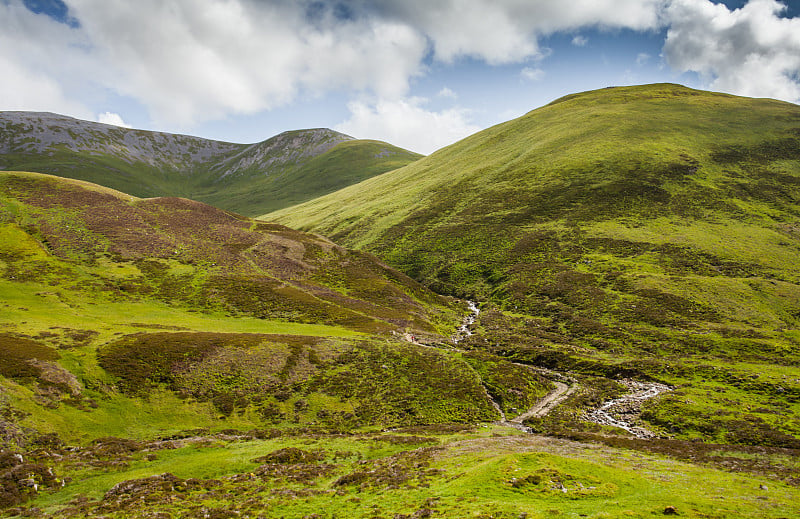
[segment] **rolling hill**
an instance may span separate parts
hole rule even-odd
[[[800,212],[800,107],[789,103],[705,92],[669,84],[604,89],[567,96],[514,120],[476,134],[412,164],[291,209],[264,215],[263,219],[325,234],[341,244],[372,252],[438,292],[486,302],[479,324],[483,332],[472,346],[529,363],[607,377],[655,378],[682,388],[650,405],[643,417],[679,437],[729,442],[796,445],[800,436]],[[564,417],[571,430],[582,426],[571,418]]]
[[[222,142],[188,136],[129,129],[85,121],[48,113],[18,112],[0,112],[0,169],[32,171],[89,181],[141,197],[168,196],[188,197],[243,214],[253,215],[299,203],[407,164],[421,156],[379,141],[360,140],[326,129],[289,131],[262,142],[248,145]]]
[[[800,493],[800,336],[797,331],[797,147],[798,107],[783,103],[735,98],[665,84],[576,94],[453,145],[417,162],[268,217],[304,226],[305,232],[174,195],[143,198],[81,180],[30,172],[0,171],[0,517],[367,517],[729,517],[777,519],[795,514]],[[335,188],[326,178],[355,182],[360,171],[381,172],[374,158],[392,159],[387,144],[348,140],[326,130],[290,132],[251,147],[180,137],[75,124],[66,137],[40,132],[1,157],[82,175],[113,178],[160,192],[220,198],[237,207],[265,207],[252,188],[267,165],[273,194],[283,204]],[[2,143],[31,131],[11,128]],[[337,241],[307,231],[311,228],[331,232]],[[475,298],[479,309],[450,295]]]
[[[15,419],[7,423],[0,438],[5,444],[25,443],[41,434],[56,432],[73,441],[98,427],[113,435],[115,426],[155,434],[153,427],[172,427],[152,417],[125,425],[107,416],[120,399],[149,398],[163,388],[203,402],[212,402],[220,413],[253,424],[280,422],[285,402],[308,384],[306,393],[337,395],[347,402],[379,380],[373,362],[389,363],[401,379],[432,388],[443,382],[457,388],[473,402],[461,410],[454,400],[443,416],[457,417],[461,412],[489,417],[494,412],[472,369],[464,362],[429,370],[422,368],[445,354],[419,351],[421,347],[392,338],[406,332],[438,338],[450,333],[457,318],[453,304],[365,253],[346,250],[321,237],[255,221],[197,202],[176,198],[141,199],[92,184],[34,173],[4,172],[0,174],[0,292],[4,297],[0,316],[0,347],[4,356],[0,370],[9,409],[26,408],[28,434]],[[417,397],[404,396],[398,385],[390,383],[387,390],[403,400],[403,410],[392,419],[391,397],[351,411],[350,422],[413,423]],[[169,416],[191,411],[176,399],[159,411]],[[440,408],[447,401],[428,397],[423,407]],[[86,408],[89,397],[99,412],[70,414]],[[343,377],[357,366],[360,374],[356,379]],[[436,412],[420,411],[427,424]],[[383,393],[377,390],[361,397],[368,400]],[[343,414],[331,411],[331,426]],[[63,420],[73,420],[70,426],[60,430]],[[467,391],[453,376],[472,386]],[[342,370],[342,379],[336,383],[334,373]],[[451,376],[433,379],[452,369]],[[206,410],[199,421],[211,419]]]

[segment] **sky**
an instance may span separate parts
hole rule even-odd
[[[567,94],[611,86],[666,82],[753,97],[768,97],[800,104],[800,0],[175,0],[0,0],[0,110],[48,111],[99,122],[242,143],[259,142],[287,130],[328,127],[358,138],[383,140],[425,155],[485,128],[516,117]]]

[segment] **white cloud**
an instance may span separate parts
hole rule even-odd
[[[105,112],[97,115],[97,122],[121,127],[126,128],[131,128],[132,126],[124,122],[122,118],[119,114],[110,112]]]
[[[0,109],[52,110],[85,118],[115,107],[102,105],[102,98],[129,97],[147,108],[155,125],[189,128],[195,123],[282,107],[301,96],[336,91],[352,98],[367,95],[424,111],[419,104],[409,103],[411,79],[426,73],[426,58],[445,63],[468,57],[490,64],[531,63],[548,55],[539,39],[557,32],[573,34],[589,28],[647,30],[670,28],[663,52],[667,64],[678,71],[696,71],[705,76],[711,88],[742,94],[796,100],[800,98],[800,19],[779,18],[780,4],[773,0],[751,0],[741,9],[732,11],[709,0],[573,0],[567,10],[561,1],[549,0],[346,0],[339,2],[287,0],[64,0],[75,23],[70,26],[30,12],[20,0],[0,0]],[[524,80],[540,80],[543,72],[533,65],[520,72]],[[586,45],[586,36],[573,36],[573,45]],[[459,119],[450,113],[455,128]],[[341,16],[342,5],[350,13]]]
[[[0,1],[0,29],[6,32],[0,55],[23,64],[29,75],[45,76],[77,98],[81,98],[80,77],[86,86],[135,99],[148,108],[155,122],[191,126],[194,122],[262,111],[289,103],[303,92],[316,93],[336,89],[352,92],[365,92],[387,99],[398,99],[408,95],[410,79],[424,72],[423,60],[430,50],[436,60],[447,62],[469,55],[492,64],[518,62],[544,55],[537,42],[540,35],[587,26],[622,27],[641,29],[656,27],[662,0],[578,0],[567,10],[559,2],[512,0],[418,0],[329,3],[306,0],[136,0],[64,0],[75,23],[72,27],[29,12],[20,0]],[[336,16],[342,5],[351,11],[349,16]],[[20,59],[22,54],[35,55],[38,59]],[[98,96],[83,96],[92,103]]]
[[[585,37],[581,35],[577,35],[571,40],[571,44],[578,47],[582,47],[586,46],[588,42],[588,38]]]
[[[408,99],[382,100],[375,102],[355,101],[348,105],[351,114],[349,119],[335,127],[336,130],[358,138],[369,138],[383,140],[392,144],[420,153],[427,154],[470,135],[481,129],[469,122],[469,115],[467,110],[456,108],[439,111],[430,111],[423,108],[427,100],[423,98],[413,97]]]
[[[301,90],[313,92],[339,88],[371,91],[388,98],[406,94],[409,79],[420,72],[427,43],[423,35],[406,25],[375,18],[339,20],[323,9],[310,19],[304,2],[259,2],[247,0],[175,0],[168,2],[157,0],[66,0],[73,14],[79,21],[98,59],[109,65],[104,81],[111,87],[144,103],[157,120],[189,124],[198,120],[219,118],[228,114],[252,113],[290,103]]]
[[[456,1],[406,0],[399,2],[395,0],[377,0],[370,3],[375,12],[384,17],[398,20],[417,28],[430,38],[436,58],[448,62],[462,56],[472,56],[493,64],[517,62],[540,55],[538,37],[560,31],[569,31],[585,27],[624,28],[643,30],[657,28],[660,22],[660,15],[666,0],[572,0],[567,9],[561,1],[501,0],[460,0]]]
[[[91,111],[72,95],[77,85],[83,83],[80,77],[85,70],[86,62],[80,51],[81,39],[68,27],[43,16],[36,16],[18,2],[0,2],[0,79],[0,110],[49,111],[84,118],[91,118]],[[48,37],[37,38],[33,36],[46,34]]]
[[[638,53],[635,62],[637,66],[643,66],[650,60],[651,56],[647,53]]]
[[[800,101],[800,18],[783,18],[779,16],[785,6],[773,0],[751,0],[741,8],[731,11],[725,5],[713,3],[707,0],[673,0],[667,12],[668,19],[671,23],[664,48],[664,56],[669,66],[680,71],[695,71],[703,76],[711,89],[749,96],[770,97],[796,102]]]
[[[526,67],[521,70],[520,74],[523,79],[530,81],[538,81],[542,79],[545,75],[545,71],[539,68]]]
[[[457,99],[458,95],[454,91],[449,88],[445,87],[444,87],[437,93],[437,97],[448,98],[453,99]]]
[[[89,113],[88,109],[79,103],[67,99],[61,87],[56,81],[49,77],[27,69],[4,56],[0,56],[0,101],[3,110],[39,111],[66,114],[85,119]],[[22,84],[26,88],[19,88]]]

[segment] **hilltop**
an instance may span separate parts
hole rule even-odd
[[[168,196],[186,197],[244,214],[253,215],[306,201],[416,160],[421,156],[379,141],[359,140],[325,128],[289,131],[255,144],[237,144],[181,135],[130,129],[86,121],[49,113],[21,112],[0,112],[0,169],[33,171],[89,181],[141,197]]]
[[[409,164],[304,204],[257,219],[175,195],[144,198],[82,180],[18,171],[0,171],[0,516],[101,517],[652,517],[788,517],[797,510],[800,442],[800,351],[797,255],[798,106],[766,100],[748,100],[664,84],[575,94]],[[260,202],[250,172],[271,164],[288,177],[283,203],[308,193],[320,170],[342,178],[386,155],[382,142],[372,148],[325,130],[290,132],[250,148],[146,133],[85,133],[78,127],[59,144],[46,131],[5,156],[98,176],[152,180],[153,195],[185,184],[172,175],[199,174],[239,188],[217,194],[241,207]],[[190,170],[198,162],[217,169]]]
[[[374,253],[440,293],[474,298],[485,303],[479,326],[483,333],[474,347],[533,364],[613,378],[628,376],[657,379],[682,388],[650,405],[643,417],[679,438],[742,443],[795,445],[800,437],[800,370],[800,272],[797,261],[800,243],[800,107],[789,103],[704,92],[676,85],[660,84],[606,89],[567,96],[519,118],[478,133],[410,165],[299,206],[262,218],[325,234],[340,243]],[[569,430],[582,427],[575,419],[565,417]],[[554,430],[564,424],[533,424]]]

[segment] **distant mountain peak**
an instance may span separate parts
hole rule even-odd
[[[264,141],[247,146],[240,152],[214,167],[213,170],[220,172],[223,177],[251,168],[255,165],[259,165],[263,167],[278,167],[292,163],[297,164],[307,159],[323,154],[338,144],[356,139],[350,136],[325,128],[286,131]]]
[[[260,142],[249,144],[232,143],[191,136],[126,128],[44,112],[0,112],[0,170],[32,171],[89,181],[142,197],[179,196],[200,200],[225,209],[253,215],[302,202],[407,164],[421,158],[416,154],[381,142],[361,140],[327,128],[316,128],[286,131]]]

